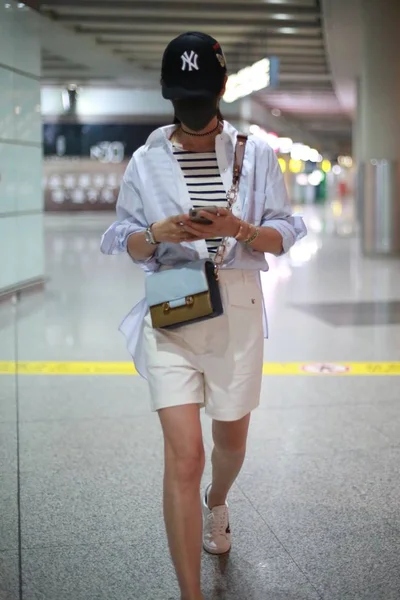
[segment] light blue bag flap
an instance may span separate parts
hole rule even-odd
[[[176,305],[179,305],[179,301],[183,301],[186,297],[205,292],[209,289],[208,283],[205,271],[205,261],[196,261],[182,266],[157,272],[146,277],[145,283],[146,297],[149,306],[152,307],[167,302],[172,302]]]
[[[170,301],[169,304],[171,309],[180,307],[185,305],[186,303],[186,297],[184,298],[182,298],[175,300]]]

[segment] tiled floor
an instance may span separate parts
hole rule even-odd
[[[400,378],[375,377],[325,377],[265,377],[260,408],[253,416],[247,461],[230,497],[234,545],[229,558],[203,557],[203,576],[207,600],[400,600]],[[139,377],[45,376],[0,377],[0,600],[179,600],[166,545],[161,508],[162,442],[158,419],[149,412],[147,386]],[[271,260],[271,271],[262,277],[270,321],[270,339],[264,347],[267,361],[400,361],[400,328],[397,309],[400,298],[400,261],[362,260],[356,239],[319,234],[318,214],[310,214],[311,235],[286,258]],[[47,222],[47,248],[49,283],[46,293],[24,298],[19,306],[16,324],[12,305],[0,305],[0,360],[13,360],[17,347],[19,360],[128,360],[123,340],[117,330],[118,322],[142,293],[143,278],[126,257],[102,257],[98,251],[99,236],[106,223],[106,216],[49,217]],[[208,453],[211,449],[210,422],[204,417],[204,435]],[[211,473],[207,465],[205,482]]]

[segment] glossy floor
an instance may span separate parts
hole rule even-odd
[[[325,377],[265,376],[261,407],[253,416],[247,461],[230,497],[234,545],[229,558],[203,557],[204,586],[207,600],[399,600],[400,516],[398,467],[400,459],[400,379],[396,377]],[[161,511],[162,439],[157,418],[149,413],[147,385],[139,377],[119,376],[22,375],[0,377],[0,600],[154,600],[179,599],[166,544]],[[266,362],[400,361],[400,260],[363,260],[350,228],[312,210],[307,216],[311,234],[286,257],[271,260],[271,271],[262,277],[270,324],[270,340],[265,343]],[[100,236],[108,217],[79,215],[47,218],[46,250],[49,280],[46,291],[0,307],[0,361],[126,361],[128,357],[117,324],[143,292],[143,277],[126,257],[103,257],[98,250]],[[211,448],[210,423],[204,418],[204,435],[208,454]],[[205,483],[211,475],[207,465]]]

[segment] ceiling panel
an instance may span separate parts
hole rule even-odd
[[[266,11],[272,11],[275,13],[285,13],[293,11],[310,11],[319,13],[318,3],[314,0],[246,0],[246,6],[250,9],[256,8],[264,6]],[[110,6],[110,0],[48,0],[40,3],[42,10],[55,9],[59,9],[63,7],[79,7],[98,8]],[[160,7],[169,5],[171,0],[151,0],[147,3],[142,0],[112,0],[112,6],[117,10],[120,8],[143,7],[143,5],[150,3],[154,6]],[[234,7],[235,9],[243,5],[243,0],[218,0],[216,4],[228,7]],[[198,0],[185,0],[181,2],[172,2],[172,4],[178,4],[183,8],[187,6],[190,8],[194,5],[203,4]]]
[[[73,19],[79,17],[86,20],[90,19],[104,21],[105,18],[110,18],[113,22],[130,17],[140,18],[151,15],[156,9],[159,16],[179,17],[184,13],[187,19],[204,19],[205,14],[210,15],[214,18],[220,20],[231,19],[236,20],[241,18],[246,19],[257,19],[263,22],[274,23],[278,26],[287,26],[287,22],[302,26],[318,25],[319,19],[318,11],[295,10],[278,13],[269,9],[264,5],[258,4],[250,7],[245,3],[231,6],[227,15],[227,7],[220,3],[205,3],[193,5],[188,4],[183,8],[182,3],[171,2],[167,4],[163,3],[157,3],[150,1],[135,7],[135,2],[122,8],[118,6],[118,2],[108,3],[103,6],[88,6],[83,2],[75,6],[66,6],[54,5],[54,7],[42,7],[42,11],[62,16],[66,20]]]
[[[278,89],[260,92],[255,96],[266,108],[280,108],[283,117],[292,117],[303,123],[311,130],[321,133],[325,123],[332,139],[336,138],[341,144],[348,124],[334,93],[322,28],[321,4],[318,0],[197,0],[47,0],[42,3],[41,11],[75,36],[77,47],[80,40],[90,40],[102,53],[126,64],[127,75],[134,73],[144,74],[144,86],[159,86],[160,64],[163,51],[170,39],[187,30],[206,31],[221,42],[231,71],[236,71],[266,56],[277,56],[280,61],[280,81]],[[52,52],[43,55],[43,77],[46,82],[68,83],[72,81],[83,85],[112,83],[113,75],[107,68],[101,69],[101,60],[94,71],[89,68],[82,52],[82,64],[77,64],[75,51],[73,62]],[[118,86],[122,82],[119,73]]]

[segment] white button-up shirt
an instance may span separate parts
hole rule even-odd
[[[116,210],[117,219],[102,236],[101,251],[106,254],[126,253],[128,237],[132,234],[144,231],[150,224],[175,215],[188,213],[192,205],[183,174],[174,155],[170,138],[176,126],[171,126],[158,129],[151,134],[145,145],[135,152],[126,170],[121,186]],[[301,217],[292,214],[281,170],[274,152],[266,142],[251,135],[247,142],[237,202],[232,209],[235,215],[257,226],[274,228],[281,233],[283,241],[283,252],[287,252],[295,242],[306,235],[306,228]],[[152,259],[137,262],[149,276],[162,265],[170,265],[209,257],[205,240],[178,244],[164,243],[159,245]],[[128,348],[140,373],[145,376],[146,370],[140,344],[144,318],[148,310],[147,302],[143,300],[133,308],[120,327],[127,340]],[[234,152],[238,131],[225,121],[223,131],[216,139],[216,155],[225,190],[229,190],[232,183]],[[268,271],[268,264],[264,255],[230,238],[223,268]]]

